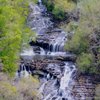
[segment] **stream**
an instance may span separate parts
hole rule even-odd
[[[80,89],[79,93],[80,93],[80,97],[75,96],[74,92],[73,94],[73,89],[75,86],[76,85],[75,76],[77,72],[77,69],[73,61],[74,60],[69,60],[69,58],[67,58],[71,56],[71,54],[65,51],[64,48],[65,43],[67,43],[67,32],[64,32],[63,30],[56,27],[54,27],[54,23],[51,20],[50,16],[47,12],[47,10],[45,6],[43,5],[41,0],[38,1],[40,2],[36,5],[35,5],[31,3],[30,4],[31,13],[29,14],[27,22],[29,27],[34,31],[37,33],[37,38],[35,42],[34,43],[31,39],[30,42],[30,49],[23,50],[22,54],[21,52],[21,58],[22,56],[23,60],[21,63],[17,73],[15,74],[19,77],[26,77],[30,75],[30,74],[35,75],[33,74],[39,75],[39,79],[41,84],[39,90],[39,91],[42,95],[41,100],[86,100],[85,94],[80,92],[83,91]],[[65,59],[66,57],[67,59],[67,60]],[[91,100],[93,99],[88,99]]]

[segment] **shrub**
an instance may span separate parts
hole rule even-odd
[[[75,5],[72,1],[66,0],[61,1],[63,0],[55,0],[51,1],[53,0],[50,0],[46,1],[48,0],[43,0],[43,2],[46,6],[48,11],[52,13],[53,14],[55,19],[60,19],[60,20],[64,19],[66,15],[65,12],[70,12],[74,7]]]
[[[88,38],[88,34],[84,34],[82,31],[77,29],[76,33],[73,35],[72,39],[67,42],[65,48],[68,50],[73,52],[78,55],[82,53],[83,52],[87,52],[88,51],[89,43]]]
[[[48,0],[43,0],[43,4],[46,6],[48,11],[52,12],[54,8],[54,4],[53,1],[50,0],[46,1]]]
[[[53,14],[55,19],[64,19],[65,15],[64,11],[63,11],[59,8],[57,8],[55,7],[52,12],[52,14]]]
[[[38,0],[30,0],[33,1],[34,3],[38,3]]]
[[[34,32],[30,31],[25,24],[26,23],[26,19],[28,14],[28,8],[29,2],[26,0],[16,0],[18,1],[12,0],[0,0],[0,58],[1,58],[4,65],[3,70],[4,71],[7,73],[8,73],[12,76],[13,76],[15,72],[18,65],[17,64],[17,63],[19,59],[19,53],[21,49],[21,44],[26,41],[25,40],[25,38],[27,42],[28,39],[26,39],[25,34],[29,39],[29,36],[33,36],[34,34]]]
[[[93,61],[93,58],[91,54],[83,53],[78,57],[77,62],[78,67],[81,72],[87,72],[85,73],[89,72],[90,68],[91,69]]]
[[[39,83],[38,79],[35,78],[30,76],[31,77],[24,78],[16,82],[14,82],[11,78],[7,77],[8,76],[3,73],[0,73],[0,100],[40,100],[41,96],[42,95],[38,92],[37,88],[39,88]]]
[[[42,95],[38,93],[40,92],[36,89],[39,88],[39,83],[38,79],[35,78],[30,76],[31,77],[21,79],[19,83],[18,83],[16,87],[18,91],[18,94],[19,92],[21,96],[22,95],[24,99],[25,100],[40,100],[41,96]]]
[[[66,44],[65,48],[67,48],[65,49],[71,51],[76,54],[77,54],[78,57],[77,62],[78,66],[79,64],[79,69],[83,72],[93,73],[98,74],[96,73],[100,74],[100,70],[97,70],[100,68],[99,65],[100,67],[99,60],[99,44],[100,46],[99,41],[100,43],[99,38],[100,38],[99,33],[100,33],[99,31],[100,23],[99,19],[100,21],[100,0],[79,0],[80,2],[78,3],[81,14],[80,12],[80,18],[78,23],[78,27],[76,28],[74,28],[74,33],[72,37]],[[93,60],[91,68],[90,66],[90,62],[91,62],[90,58],[94,59]],[[91,55],[93,56],[90,56]]]

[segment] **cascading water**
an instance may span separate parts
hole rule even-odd
[[[73,73],[76,69],[74,65],[69,65],[71,64],[67,62],[63,62],[65,63],[64,70],[61,74],[62,74],[60,78],[56,78],[54,79],[52,75],[51,77],[49,73],[48,72],[47,77],[45,77],[45,81],[44,81],[43,81],[44,77],[43,79],[40,79],[44,82],[42,83],[41,84],[41,85],[39,89],[39,90],[43,95],[42,100],[73,100],[72,96],[71,95],[71,86],[69,86],[73,83],[74,83],[72,78],[73,74]],[[42,5],[42,1],[40,0],[39,1],[39,5],[33,6],[32,5],[30,6],[33,11],[34,12],[30,14],[29,19],[31,19],[31,21],[29,21],[29,26],[31,26],[32,30],[34,30],[39,34],[37,35],[43,34],[45,37],[45,34],[44,34],[48,29],[49,28],[52,26],[53,28],[53,24],[50,20],[50,18],[42,16],[43,12],[44,12],[45,15],[46,13],[46,8]],[[67,39],[67,35],[64,31],[60,30],[59,34],[58,33],[59,30],[55,29],[53,31],[55,32],[55,30],[57,31],[57,34],[54,33],[52,36],[51,34],[51,40],[49,41],[49,45],[46,49],[45,51],[45,48],[41,48],[44,47],[46,47],[42,44],[40,48],[40,52],[43,52],[38,54],[42,55],[46,55],[55,56],[66,55],[66,52],[64,52],[64,45]],[[59,84],[59,86],[56,86],[56,84]],[[57,67],[55,66],[59,67],[59,65],[54,66]],[[34,17],[32,20],[33,15]],[[59,73],[59,71],[57,68],[56,71],[57,69]],[[52,34],[52,32],[50,33]],[[50,39],[50,36],[49,37]]]
[[[73,73],[76,69],[74,65],[71,66],[72,67],[71,69],[69,64],[70,63],[65,63],[65,69],[63,77],[61,78],[59,91],[60,91],[63,98],[67,98],[69,100],[73,100],[72,96],[71,95],[71,84],[73,84],[73,82],[72,77]]]
[[[21,64],[18,71],[16,72],[16,76],[17,78],[28,77],[30,74],[30,70],[27,70],[25,65],[23,64]]]
[[[72,83],[73,82],[72,77],[74,69],[75,71],[75,66],[73,65],[70,66],[72,67],[71,69],[68,62],[63,62],[66,64],[63,66],[65,71],[61,72],[60,67],[58,64],[53,64],[47,65],[52,68],[53,68],[53,65],[55,66],[57,73],[54,74],[60,73],[62,75],[57,75],[61,77],[59,78],[54,78],[54,76],[48,73],[46,76],[46,77],[40,79],[40,82],[43,81],[41,84],[40,88],[39,89],[40,93],[44,94],[43,95],[42,100],[73,100],[69,98],[71,98],[70,87],[69,89],[70,83],[70,82]],[[30,50],[24,50],[21,54],[21,56],[28,56],[30,58],[32,56],[36,56],[37,54],[42,56],[43,55],[49,56],[47,55],[55,56],[66,55],[66,52],[64,52],[64,43],[65,43],[67,39],[66,37],[66,33],[64,31],[55,29],[52,31],[57,31],[56,34],[50,36],[49,39],[51,36],[51,39],[47,48],[46,48],[47,50],[41,47],[38,48],[40,52],[33,52],[33,51],[32,47]],[[42,1],[40,0],[39,1],[39,5],[34,5],[30,4],[30,7],[32,11],[28,19],[28,23],[32,30],[36,31],[37,35],[39,35],[43,34],[45,37],[45,34],[44,33],[49,29],[47,28],[53,27],[53,23],[51,22],[49,17],[42,16],[44,15],[42,14],[46,14],[46,10],[45,6],[42,5]],[[27,69],[25,65],[22,63],[20,66],[20,67],[17,74],[18,74],[17,76],[23,77],[23,76],[27,77],[31,72],[31,70]],[[46,80],[44,82],[43,79]],[[59,30],[59,35],[58,33]],[[60,85],[57,85],[58,84]],[[45,92],[46,91],[48,92]],[[54,99],[55,98],[57,99]],[[65,98],[67,99],[64,99]]]
[[[50,78],[50,77],[49,73],[47,76],[47,80],[45,81],[44,82],[42,86],[41,85],[40,90],[43,90],[41,91],[44,95],[44,99],[43,97],[42,100],[74,100],[73,96],[71,95],[72,87],[74,83],[72,76],[73,76],[73,72],[76,71],[75,65],[73,64],[68,63],[70,62],[63,62],[65,63],[64,67],[64,71],[62,76],[58,82],[58,79]],[[59,84],[59,86],[58,87],[55,85]]]
[[[33,45],[31,49],[27,50],[25,50],[21,53],[21,57],[25,57],[32,60],[33,61],[35,60],[35,56],[37,59],[41,59],[44,56],[52,56],[52,58],[57,57],[55,56],[62,57],[63,57],[67,55],[67,54],[64,50],[64,45],[67,40],[67,33],[60,29],[54,27],[53,25],[54,23],[50,21],[50,18],[46,15],[48,15],[46,11],[46,7],[43,5],[41,0],[39,0],[39,1],[38,5],[33,5],[31,2],[30,6],[31,12],[28,18],[28,24],[31,28],[33,30],[37,33],[37,37],[41,37],[37,40],[37,44]],[[42,96],[41,100],[78,100],[80,99],[75,99],[74,95],[73,97],[72,89],[75,82],[74,81],[73,77],[75,72],[76,72],[76,68],[74,64],[74,63],[66,61],[60,61],[60,63],[58,63],[59,61],[55,63],[51,58],[49,58],[51,62],[50,61],[48,65],[44,65],[48,67],[45,70],[45,72],[43,68],[43,73],[42,77],[39,77],[41,85],[40,86],[39,91],[42,95]],[[31,70],[31,68],[26,66],[22,63],[17,73],[16,74],[21,77],[25,76],[26,77],[30,75],[31,72],[32,74],[34,70]],[[82,98],[79,100],[85,100],[84,97],[83,93],[82,95]],[[44,62],[40,60],[40,65]],[[46,59],[48,60],[47,58],[43,60],[45,61]],[[36,67],[35,65],[37,65],[32,64]],[[42,43],[41,41],[42,38]],[[26,63],[26,60],[25,61]]]
[[[42,34],[46,31],[48,27],[52,27],[53,23],[51,22],[49,17],[44,17],[41,15],[46,14],[46,9],[44,5],[43,7],[41,0],[39,0],[39,5],[34,5],[30,4],[30,8],[32,11],[29,16],[28,19],[28,24],[31,28],[33,30],[37,32],[35,33]]]

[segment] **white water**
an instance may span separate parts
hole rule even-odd
[[[62,72],[63,76],[61,78],[60,76],[59,86],[57,82],[59,80],[53,76],[52,77],[49,73],[45,78],[44,76],[45,80],[41,79],[39,80],[42,80],[41,85],[39,89],[39,93],[43,95],[41,99],[42,100],[86,100],[86,96],[83,92],[83,88],[82,90],[80,89],[77,90],[80,95],[79,99],[73,97],[71,93],[72,91],[72,87],[74,84],[74,79],[72,78],[74,74],[73,72],[77,69],[76,68],[74,64],[73,65],[68,62],[65,62],[64,71]],[[54,35],[54,39],[53,41],[51,40],[50,44],[52,44],[52,51],[50,51],[50,46],[49,44],[48,52],[42,48],[40,48],[40,50],[39,54],[34,52],[32,48],[30,49],[22,50],[24,51],[20,54],[23,58],[23,56],[33,57],[38,55],[42,56],[46,55],[47,56],[56,56],[60,57],[61,56],[65,56],[66,54],[63,49],[64,45],[64,44],[67,40],[65,33],[66,35],[66,33],[62,31],[61,34]],[[42,5],[42,1],[40,0],[39,1],[40,8],[38,5],[32,6],[34,5],[30,4],[30,8],[31,8],[33,12],[30,14],[30,18],[29,25],[30,25],[32,30],[37,31],[35,32],[39,34],[38,35],[42,33],[42,34],[45,33],[45,30],[54,24],[50,21],[50,18],[42,16],[43,11],[46,11],[45,7]],[[17,78],[28,77],[30,76],[31,70],[28,70],[28,72],[23,64],[22,64],[20,72],[20,76],[18,72],[16,72],[16,76]],[[55,66],[51,66],[51,69],[55,67],[56,67],[56,71],[59,71],[58,66],[60,66],[56,64]]]
[[[40,53],[41,55],[45,55],[46,54],[44,49],[42,48],[40,48]]]
[[[21,64],[20,67],[19,71],[20,70],[18,73],[17,71],[15,77],[17,78],[21,78],[25,77],[23,78],[30,76],[30,74],[26,69],[25,65],[23,64]]]
[[[43,83],[43,86],[42,84],[39,90],[42,92],[40,93],[44,93],[44,91],[48,91],[46,92],[50,91],[50,92],[45,94],[44,98],[41,99],[44,100],[63,100],[62,98],[64,98],[64,100],[69,100],[74,100],[72,95],[71,94],[71,90],[72,92],[71,88],[72,90],[71,85],[75,84],[74,83],[74,80],[72,79],[73,73],[76,69],[75,67],[76,66],[67,62],[65,62],[65,67],[64,65],[65,70],[64,68],[64,73],[60,81],[60,86],[57,90],[57,88],[55,88],[56,79],[51,85],[50,82],[51,81],[54,79],[50,79],[50,75],[48,73],[47,78],[48,79],[50,80],[47,80],[47,81]],[[45,90],[45,87],[49,89],[47,90]],[[49,86],[46,86],[47,85]],[[55,98],[57,99],[54,99]]]
[[[73,73],[76,69],[74,65],[71,66],[72,68],[69,67],[69,63],[65,63],[65,69],[63,77],[61,78],[59,91],[62,92],[62,97],[65,97],[69,100],[73,100],[72,96],[69,94],[71,94],[71,90],[70,92],[71,88],[70,85],[72,84],[73,80],[72,79]]]
[[[20,55],[23,56],[34,56],[36,54],[34,53],[32,48],[24,50],[23,51]]]
[[[46,83],[47,82],[43,83],[39,89],[39,92],[42,93]]]
[[[72,78],[73,74],[74,70],[75,72],[75,67],[76,66],[72,65],[71,66],[72,67],[74,68],[70,68],[70,66],[70,64],[65,62],[64,71],[63,75],[64,74],[60,80],[60,86],[58,87],[55,86],[57,79],[50,79],[50,75],[48,73],[47,78],[46,76],[47,81],[43,83],[39,89],[39,93],[46,94],[43,92],[50,91],[49,93],[44,96],[44,94],[42,99],[41,97],[41,100],[53,100],[53,97],[57,97],[56,98],[55,100],[62,100],[62,98],[67,98],[69,100],[73,100],[73,97],[71,95],[71,88],[70,84],[72,84],[74,82]],[[49,28],[52,24],[52,23],[48,17],[44,17],[42,16],[42,12],[43,12],[45,8],[46,7],[42,6],[39,7],[38,5],[34,6],[31,4],[30,3],[30,8],[31,8],[33,12],[30,14],[30,18],[31,20],[29,22],[30,27],[31,25],[32,30],[36,31],[39,34],[44,33],[47,28]],[[64,44],[66,41],[66,35],[65,35],[66,33],[62,31],[61,34],[54,36],[55,38],[56,36],[55,40],[51,41],[50,44],[52,44],[53,48],[52,46],[52,51],[50,52],[49,50],[46,54],[46,51],[42,48],[40,48],[40,54],[38,55],[45,55],[58,56],[62,56],[66,55],[66,52],[63,51]],[[37,55],[33,50],[32,48],[28,50],[24,50],[21,54],[21,56],[33,56]],[[21,70],[21,75],[19,76],[23,77],[23,76],[27,77],[29,74],[24,67],[25,70]],[[47,84],[49,84],[51,85],[49,85],[47,91],[46,88]],[[39,3],[42,5],[42,1],[40,0],[39,1]],[[48,49],[50,50],[50,46]],[[33,19],[31,18],[34,17]],[[43,7],[43,9],[41,8]],[[51,80],[51,84],[50,83]],[[60,94],[61,92],[61,96]]]
[[[40,3],[42,3],[42,1],[40,0],[37,1]]]
[[[66,54],[66,52],[48,52],[47,55],[54,56],[65,56]]]
[[[69,63],[65,63],[65,69],[63,77],[61,78],[60,87],[61,90],[65,90],[65,88],[68,88],[71,78],[73,71],[75,71],[75,66],[74,65],[72,66],[73,68],[72,70],[69,66]]]
[[[30,14],[28,20],[29,18],[28,23],[32,30],[39,34],[41,34],[45,33],[45,32],[48,27],[52,27],[53,23],[51,22],[49,17],[45,17],[41,16],[44,15],[42,14],[46,12],[46,8],[43,4],[42,6],[42,2],[43,1],[39,0],[39,4],[41,5],[37,6],[39,5],[34,5],[31,3],[30,2],[30,7],[32,10],[32,12]]]

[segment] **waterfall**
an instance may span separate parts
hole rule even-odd
[[[76,67],[74,63],[74,62],[68,60],[67,62],[66,60],[68,56],[72,54],[68,54],[64,49],[64,46],[67,41],[67,32],[64,32],[63,30],[56,27],[54,27],[54,24],[46,11],[47,11],[45,6],[42,4],[42,0],[38,0],[38,4],[34,5],[31,2],[30,5],[29,5],[32,12],[30,13],[27,21],[30,28],[37,33],[37,37],[35,42],[31,41],[30,44],[31,45],[29,49],[23,49],[20,55],[22,59],[22,60],[19,67],[17,72],[16,73],[16,78],[21,79],[19,78],[28,77],[31,75],[38,75],[38,76],[40,83],[39,92],[39,96],[41,93],[41,100],[86,100],[87,97],[84,97],[88,94],[84,95],[86,94],[82,91],[85,86],[81,88],[79,88],[75,90],[76,80],[74,79],[75,77]],[[90,85],[84,84],[88,86],[86,88]],[[77,91],[76,95],[74,92],[76,92]]]
[[[40,3],[42,3],[42,1],[40,0],[37,1]]]
[[[34,46],[32,46],[32,48],[28,50],[24,50],[21,54],[22,58],[23,56],[27,56],[30,58],[32,55],[32,60],[36,59],[33,57],[35,56],[37,56],[37,58],[40,59],[45,55],[45,56],[49,56],[56,57],[56,56],[61,57],[66,55],[67,54],[64,50],[64,45],[67,39],[66,40],[67,33],[60,29],[57,29],[53,27],[53,23],[48,16],[43,16],[46,15],[46,9],[44,5],[42,5],[42,1],[40,0],[38,2],[39,4],[34,6],[31,4],[30,3],[30,7],[32,10],[31,14],[29,16],[28,20],[28,24],[31,28],[31,29],[37,33],[37,37],[41,37],[40,41],[36,40],[36,45]],[[43,94],[41,100],[73,100],[71,96],[71,87],[70,85],[75,81],[71,78],[73,77],[73,71],[75,71],[76,67],[75,69],[74,63],[72,66],[69,62],[65,62],[61,61],[65,64],[64,65],[60,65],[62,64],[58,63],[59,61],[56,63],[55,63],[51,61],[50,66],[48,64],[49,69],[46,69],[46,76],[43,77],[43,78],[39,77],[40,79],[41,85],[39,89],[39,92]],[[31,67],[27,68],[23,63],[20,66],[19,73],[20,77],[27,77],[30,73],[34,73],[33,72],[30,68]],[[61,71],[62,66],[63,66],[64,71]],[[34,49],[35,46],[39,47],[37,48],[39,49]],[[50,31],[48,34],[45,32]],[[40,57],[39,58],[37,55],[42,56]],[[44,81],[43,82],[44,77],[46,81]],[[47,65],[44,65],[44,69],[46,66]],[[41,43],[41,41],[42,37],[43,39]],[[49,57],[47,60],[49,59],[52,60]],[[38,65],[41,65],[41,61],[40,64]],[[72,68],[69,67],[71,66]],[[44,71],[43,73],[45,73]]]
[[[65,63],[65,69],[63,77],[62,77],[60,82],[60,86],[59,90],[62,95],[62,97],[67,98],[69,100],[73,100],[73,99],[70,94],[71,94],[70,92],[71,88],[70,90],[71,87],[69,86],[73,83],[70,82],[74,82],[72,80],[73,73],[76,69],[74,65],[73,64],[71,69],[69,66],[69,63]]]
[[[51,79],[50,78],[50,74],[47,74],[47,80]]]
[[[44,55],[45,55],[45,50],[42,48],[40,48],[40,52],[42,53],[39,54]]]
[[[60,80],[59,88],[56,88],[55,85],[56,83],[57,85],[58,81],[54,79],[50,79],[50,74],[47,74],[47,81],[43,83],[44,84],[40,87],[39,91],[40,89],[42,94],[43,92],[44,94],[45,88],[46,87],[47,89],[46,85],[49,84],[51,85],[49,85],[48,90],[46,90],[48,92],[45,92],[46,93],[44,98],[41,100],[74,100],[72,95],[71,94],[71,87],[74,83],[73,78],[72,78],[74,74],[75,73],[73,73],[76,69],[74,64],[71,64],[67,62],[65,62],[64,71],[62,78]],[[50,82],[51,80],[52,84],[50,84]],[[48,94],[49,88],[50,90],[50,91]]]
[[[41,86],[40,85],[39,92],[42,93],[47,82],[48,81],[44,82]]]
[[[20,63],[20,66],[17,72],[16,71],[16,76],[17,78],[28,77],[30,73],[29,74],[30,70],[29,72],[26,70],[26,66],[22,63],[21,65]]]
[[[53,25],[53,23],[51,22],[49,17],[44,17],[43,14],[46,14],[46,10],[47,10],[45,6],[43,5],[41,0],[38,1],[39,5],[34,5],[30,4],[30,9],[31,7],[32,11],[28,18],[28,24],[32,30],[36,32],[38,34],[42,34],[46,32],[47,28],[54,26]]]
[[[36,54],[34,53],[32,48],[24,50],[23,51],[20,55],[23,56],[34,56]]]

